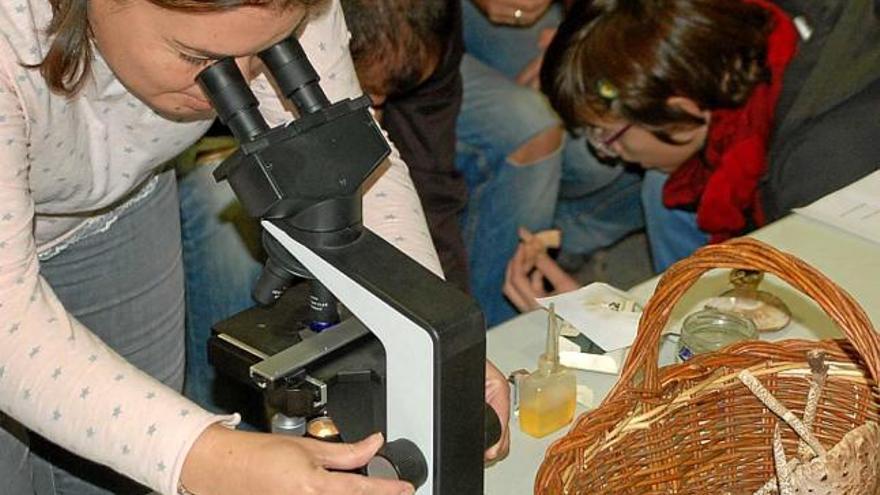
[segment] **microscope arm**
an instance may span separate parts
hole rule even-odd
[[[297,240],[300,234],[280,221],[263,221],[263,227],[274,237],[333,293],[384,344],[386,355],[386,418],[388,440],[408,439],[418,446],[428,465],[428,480],[418,493],[482,493],[482,479],[485,355],[485,332],[482,316],[475,302],[366,229],[357,241],[343,248],[310,248]]]

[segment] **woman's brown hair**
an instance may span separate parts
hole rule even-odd
[[[772,28],[772,17],[767,9],[746,0],[582,0],[575,3],[546,53],[541,74],[541,83],[553,106],[570,128],[578,128],[598,120],[622,118],[650,129],[661,139],[668,140],[664,127],[704,125],[703,119],[666,104],[669,97],[680,96],[693,100],[704,110],[739,107],[745,103],[754,87],[769,78],[765,63],[768,35]]]
[[[67,96],[74,96],[87,81],[92,57],[92,47],[90,41],[90,29],[88,21],[88,0],[48,0],[52,7],[53,17],[47,28],[47,35],[55,37],[43,61],[31,67],[38,68],[52,91]],[[158,6],[169,10],[204,12],[225,10],[247,5],[276,5],[282,8],[300,4],[312,4],[321,0],[147,0]]]

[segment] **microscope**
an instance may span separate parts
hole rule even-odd
[[[391,151],[368,109],[371,103],[366,96],[330,103],[318,84],[319,79],[295,36],[289,38],[258,54],[284,98],[296,108],[299,119],[271,129],[260,114],[257,101],[232,58],[219,60],[196,77],[218,114],[240,143],[240,148],[214,171],[215,179],[228,181],[248,215],[261,220],[267,262],[253,294],[259,305],[216,325],[209,346],[209,357],[219,372],[248,382],[263,391],[270,406],[279,412],[273,419],[273,431],[302,431],[303,419],[328,409],[344,441],[355,441],[376,430],[384,432],[387,443],[366,468],[366,474],[410,480],[420,494],[483,494],[483,453],[500,435],[500,423],[484,400],[485,354],[485,323],[476,303],[363,226],[362,199],[364,184]],[[294,281],[303,277],[311,282],[285,292]],[[304,313],[297,301],[307,295],[310,307]]]

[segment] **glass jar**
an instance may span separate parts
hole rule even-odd
[[[742,341],[756,339],[758,334],[755,324],[749,319],[734,313],[708,308],[693,313],[686,317],[682,325],[678,349],[678,358],[685,361],[698,354],[715,351],[730,344]]]

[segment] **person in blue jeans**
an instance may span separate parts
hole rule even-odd
[[[257,223],[247,217],[228,184],[215,182],[212,172],[223,159],[223,149],[230,150],[235,144],[231,137],[206,138],[178,160],[178,185],[181,219],[182,253],[185,281],[186,315],[186,350],[184,394],[204,407],[219,412],[245,404],[253,404],[256,394],[250,393],[235,381],[218,377],[213,367],[208,363],[207,342],[212,325],[254,305],[251,290],[261,272],[262,264]],[[245,411],[247,423],[253,426],[259,423],[260,417],[251,417],[254,411]],[[201,156],[196,164],[196,152]]]
[[[700,247],[706,245],[709,241],[709,235],[698,228],[696,212],[680,209],[666,208],[663,204],[663,187],[669,178],[669,174],[656,170],[647,170],[644,175],[642,187],[642,199],[645,221],[646,232],[648,236],[652,262],[655,272],[660,273],[676,262],[690,255]]]
[[[602,163],[590,152],[583,138],[575,138],[565,132],[561,120],[528,76],[540,63],[542,48],[562,18],[562,5],[545,1],[523,1],[521,7],[497,0],[464,0],[462,4],[465,52],[462,62],[463,102],[457,125],[458,139],[456,164],[467,182],[469,193],[468,203],[462,216],[462,230],[469,257],[472,293],[481,305],[489,327],[516,315],[516,309],[502,292],[506,267],[519,243],[518,228],[535,231],[556,227],[563,231],[563,252],[584,256],[610,245],[643,225],[639,188],[640,176],[623,168]]]

